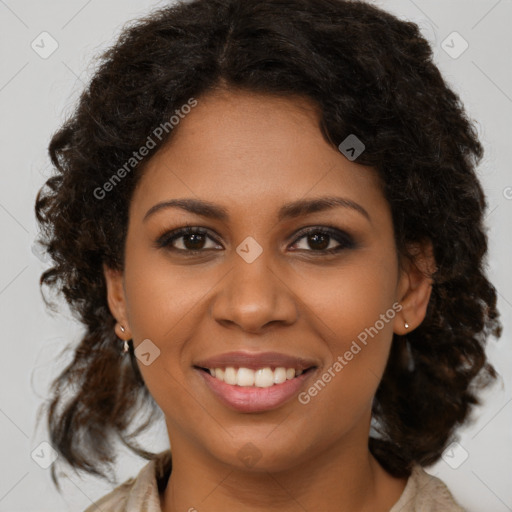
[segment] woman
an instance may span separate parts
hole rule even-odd
[[[500,336],[495,290],[482,271],[487,244],[482,222],[486,204],[475,170],[483,149],[457,95],[447,86],[432,60],[431,49],[416,27],[366,3],[335,0],[195,0],[160,10],[127,28],[103,59],[70,120],[53,136],[49,150],[57,173],[38,194],[36,211],[53,264],[40,281],[61,291],[86,329],[71,364],[56,379],[48,415],[52,444],[71,466],[100,476],[116,460],[112,443],[116,436],[149,461],[139,474],[87,509],[108,511],[292,511],[461,511],[446,486],[421,468],[437,461],[478,400],[477,391],[496,377],[483,349],[489,335]],[[133,438],[162,411],[172,450],[153,455],[137,445]],[[143,408],[153,413],[135,430],[135,415]]]

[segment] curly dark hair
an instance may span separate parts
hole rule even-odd
[[[72,467],[104,477],[103,467],[111,467],[116,458],[112,442],[118,436],[132,451],[149,460],[155,455],[138,446],[134,437],[149,425],[158,408],[144,384],[131,347],[130,358],[122,359],[114,329],[115,321],[109,309],[102,265],[122,270],[130,197],[149,159],[143,160],[110,191],[107,200],[97,199],[97,192],[146,140],[149,134],[189,100],[220,88],[284,96],[297,95],[311,99],[321,110],[319,127],[325,139],[336,148],[349,134],[357,134],[367,147],[356,163],[375,167],[382,179],[384,193],[391,207],[398,254],[410,258],[411,243],[431,241],[437,267],[426,317],[420,326],[405,337],[394,335],[389,361],[374,400],[373,415],[377,423],[377,435],[370,436],[369,449],[393,476],[409,476],[413,463],[428,465],[437,461],[459,425],[467,421],[480,389],[497,377],[484,352],[487,338],[502,334],[495,289],[485,276],[486,235],[483,223],[486,201],[475,171],[484,152],[472,122],[467,116],[458,95],[447,85],[433,61],[431,48],[416,26],[362,1],[324,0],[193,0],[166,7],[126,26],[115,44],[100,56],[99,66],[72,114],[50,140],[49,153],[56,172],[38,192],[35,209],[41,232],[40,240],[52,258],[53,266],[42,274],[40,284],[62,293],[75,315],[86,328],[70,363],[54,381],[47,415],[51,443]],[[149,407],[150,416],[135,431],[129,431],[143,403]],[[407,340],[414,365],[412,372],[403,361]],[[171,129],[157,143],[156,151],[174,135]],[[51,478],[59,488],[53,465]]]

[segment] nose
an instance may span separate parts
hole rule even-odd
[[[233,254],[234,266],[220,284],[220,288],[214,299],[211,309],[212,316],[217,322],[226,327],[236,326],[245,332],[256,333],[263,331],[271,325],[292,325],[297,319],[298,313],[296,300],[290,285],[279,274],[278,268],[270,260],[264,251],[259,257],[250,263],[247,262],[237,254]]]

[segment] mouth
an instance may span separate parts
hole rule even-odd
[[[293,399],[307,383],[317,373],[318,367],[314,365],[306,368],[295,368],[280,366],[266,366],[262,368],[252,368],[231,366],[212,368],[194,365],[194,369],[202,382],[212,394],[224,406],[239,413],[261,413],[277,409]]]

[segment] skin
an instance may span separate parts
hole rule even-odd
[[[198,99],[198,104],[180,123],[169,142],[150,159],[130,203],[125,265],[123,272],[104,267],[110,310],[125,331],[115,328],[120,339],[133,339],[135,348],[147,338],[160,349],[160,355],[148,366],[138,363],[147,387],[164,414],[173,454],[173,471],[160,503],[164,512],[193,510],[282,511],[303,510],[344,511],[388,511],[402,493],[407,480],[394,478],[385,471],[367,450],[372,400],[386,365],[393,334],[403,334],[416,328],[424,319],[432,282],[423,272],[432,262],[427,250],[419,246],[416,265],[400,260],[394,242],[391,213],[375,170],[350,161],[322,138],[314,105],[307,99],[269,96],[222,89]],[[373,324],[397,302],[403,307],[306,406],[293,398],[275,410],[258,413],[239,413],[223,405],[205,385],[192,364],[199,359],[235,350],[275,351],[315,360],[318,367],[301,391],[307,390],[351,345],[360,333]],[[360,205],[369,217],[354,208],[338,207],[279,221],[276,212],[287,202],[328,196],[342,197]],[[307,227],[330,226],[349,234],[353,242],[334,255],[321,255],[318,245],[297,231]],[[163,208],[143,220],[148,210],[158,203],[178,198],[202,199],[226,208],[228,220],[213,219],[176,208]],[[194,244],[187,235],[174,241],[174,247],[155,247],[155,242],[164,233],[187,225],[205,228],[215,238]],[[255,239],[264,252],[249,264],[235,250],[248,235]],[[238,456],[248,442],[255,446],[260,459],[248,467]],[[194,256],[177,250],[198,248],[204,252]],[[330,248],[341,245],[335,238],[327,238]]]

